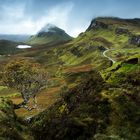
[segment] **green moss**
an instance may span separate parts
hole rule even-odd
[[[4,86],[0,86],[0,97],[11,97],[9,98],[14,97],[22,95],[16,91],[16,90],[8,88]]]
[[[3,140],[7,140],[11,139],[18,140],[26,140],[30,139],[33,140],[32,136],[30,136],[30,131],[25,124],[26,124],[23,120],[18,118],[15,113],[14,110],[14,106],[10,100],[4,98],[0,98],[0,138]]]
[[[101,73],[103,78],[104,78],[104,80],[112,84],[117,84],[122,83],[125,79],[126,76],[130,74],[128,73],[132,73],[136,71],[136,70],[140,70],[140,65],[138,64],[131,64],[119,62],[119,63],[114,64],[114,65]]]

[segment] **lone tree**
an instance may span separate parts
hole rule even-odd
[[[25,108],[29,110],[31,110],[37,107],[37,105],[36,94],[46,87],[48,80],[48,74],[45,69],[40,66],[39,64],[28,61],[30,60],[21,59],[19,60],[14,60],[9,62],[4,68],[4,70],[1,77],[2,77],[2,83],[3,85],[8,87],[13,88],[20,92],[24,101],[16,106],[18,108],[24,107]],[[27,107],[29,106],[27,105],[31,97],[32,99],[33,97],[34,105],[32,108]]]

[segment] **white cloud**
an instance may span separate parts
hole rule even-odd
[[[69,34],[73,36],[73,37],[77,37],[79,34],[85,30],[85,27],[76,27],[74,28],[72,29],[74,30],[69,31]]]
[[[11,5],[13,6],[7,5],[1,5],[1,14],[2,12],[1,17],[2,18],[1,22],[3,22],[7,24],[9,23],[18,21],[23,19],[24,17],[24,9],[25,5],[23,4],[19,4],[21,5],[13,5],[15,6]]]
[[[9,22],[10,24],[1,25],[0,28],[0,32],[4,33],[13,34],[34,34],[38,31],[45,25],[48,23],[50,23],[54,24],[59,27],[63,29],[70,34],[70,35],[75,36],[84,29],[80,28],[75,29],[69,29],[69,24],[72,24],[68,22],[70,21],[69,17],[74,6],[75,5],[71,2],[67,2],[69,3],[64,3],[51,8],[52,9],[46,10],[46,14],[42,15],[38,20],[34,21],[30,17],[26,17],[23,12],[24,11],[23,7],[20,9],[15,9],[15,10],[10,8],[6,9],[8,12],[10,14],[6,16],[14,17],[10,19],[11,21]],[[17,22],[16,21],[15,23],[16,19],[22,19]]]

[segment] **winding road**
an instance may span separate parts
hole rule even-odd
[[[112,50],[114,49],[110,49],[106,48],[108,49],[103,52],[103,56],[107,58],[111,61],[112,61],[113,65],[116,61],[114,60],[110,57],[106,55],[107,52],[111,50]]]

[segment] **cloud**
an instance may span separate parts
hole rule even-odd
[[[87,25],[86,27],[74,27],[73,30],[69,31],[68,31],[71,36],[76,37],[82,32],[86,29]]]
[[[40,30],[45,24],[50,23],[54,24],[59,27],[63,29],[69,34],[76,37],[79,33],[84,31],[89,25],[91,20],[93,17],[102,16],[116,16],[124,18],[129,18],[140,17],[139,7],[140,3],[140,0],[135,0],[135,2],[132,2],[132,0],[127,0],[127,2],[124,0],[102,0],[102,4],[99,0],[0,0],[0,33],[11,34],[34,34]]]
[[[15,4],[15,5],[12,3],[13,4],[9,3],[11,4],[4,3],[6,4],[0,5],[1,12],[0,13],[0,20],[1,18],[0,22],[2,25],[3,22],[9,24],[7,23],[15,22],[21,20],[24,16],[24,4],[19,3],[21,4]]]
[[[11,24],[7,24],[0,26],[0,32],[4,32],[10,34],[34,34],[44,26],[48,23],[50,23],[54,24],[59,27],[65,30],[67,30],[67,26],[69,21],[69,16],[74,6],[75,5],[71,2],[66,2],[68,3],[64,3],[54,6],[50,9],[46,10],[44,14],[39,17],[38,19],[34,20],[33,20],[31,16],[27,16],[24,14],[24,10],[25,10],[23,5],[18,7],[19,8],[13,8],[4,7],[5,9],[3,10],[7,11],[6,17],[11,17],[5,21],[10,23]]]

